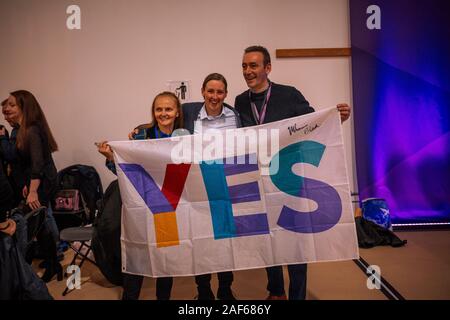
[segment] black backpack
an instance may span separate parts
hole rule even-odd
[[[91,244],[96,262],[103,275],[112,283],[116,285],[122,285],[121,249],[120,239],[121,233],[121,210],[122,204],[118,180],[114,180],[106,190],[97,215],[94,222],[94,231]]]
[[[81,195],[82,204],[79,206],[84,208],[86,212],[84,212],[84,224],[92,223],[98,209],[97,206],[97,202],[103,198],[103,189],[99,175],[95,168],[91,166],[77,164],[68,167],[58,172],[57,177],[57,186],[56,190],[77,189]]]

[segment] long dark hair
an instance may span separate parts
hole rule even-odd
[[[44,114],[38,102],[31,92],[24,90],[19,90],[10,93],[10,95],[14,96],[17,104],[21,111],[22,111],[23,117],[17,136],[16,145],[17,143],[17,148],[24,151],[28,149],[28,139],[27,139],[29,128],[32,126],[36,126],[41,129],[46,137],[51,152],[54,152],[58,150],[57,144],[53,136]]]

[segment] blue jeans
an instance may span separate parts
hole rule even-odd
[[[16,229],[15,236],[18,250],[21,252],[23,257],[27,256],[26,255],[28,243],[27,238],[27,223],[23,215],[19,213],[16,213],[11,216],[11,219],[15,221],[16,225]]]
[[[290,280],[289,289],[289,300],[305,300],[306,298],[307,269],[307,264],[296,264],[292,265],[288,265],[288,271]],[[268,282],[267,289],[270,293],[272,295],[280,296],[285,294],[284,283],[283,271],[282,266],[275,266],[273,267],[267,267],[266,270],[268,278]]]
[[[20,252],[22,252],[25,258],[28,247],[27,222],[22,214],[16,213],[11,217],[16,223],[16,231],[15,235],[17,240],[17,245]],[[50,234],[51,238],[54,242],[56,246],[59,241],[59,231],[56,224],[51,207],[48,207],[45,222],[45,228]]]
[[[49,205],[47,209],[46,219],[45,223],[46,222],[47,227],[50,232],[52,237],[56,244],[58,244],[60,239],[59,238],[59,231],[55,220],[51,206]]]

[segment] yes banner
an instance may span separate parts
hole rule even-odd
[[[334,107],[311,114],[259,126],[222,131],[209,130],[202,134],[153,140],[112,142],[123,204],[121,241],[122,249],[122,267],[124,272],[154,277],[171,276],[183,276],[287,264],[356,259],[359,255],[347,174],[339,112]]]

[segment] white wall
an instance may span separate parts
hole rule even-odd
[[[10,90],[27,89],[35,94],[43,108],[60,148],[54,156],[58,170],[77,162],[95,166],[99,172],[105,188],[114,177],[104,166],[104,159],[96,150],[93,142],[103,140],[123,140],[134,126],[150,119],[150,105],[155,94],[166,89],[166,80],[190,79],[193,88],[191,100],[201,100],[200,89],[204,77],[211,72],[223,73],[229,83],[228,103],[233,104],[235,96],[246,89],[240,68],[243,48],[257,43],[265,46],[271,51],[273,68],[271,78],[274,82],[295,85],[316,109],[328,107],[340,102],[351,102],[350,71],[350,58],[311,58],[275,59],[275,48],[349,47],[349,23],[348,0],[228,0],[218,1],[196,0],[108,0],[0,0],[0,38],[2,42],[0,53],[0,97],[6,98]],[[81,30],[67,30],[66,25],[66,7],[76,3],[81,9]],[[344,125],[347,160],[350,177],[353,186],[351,120]]]

